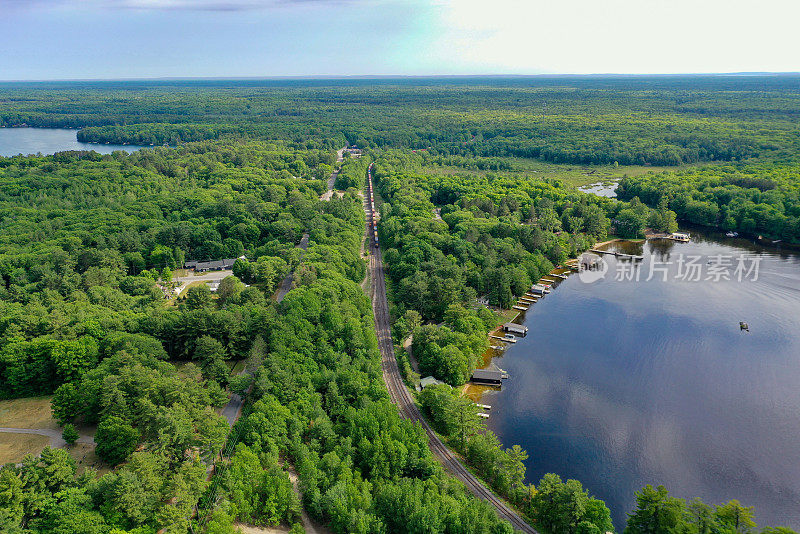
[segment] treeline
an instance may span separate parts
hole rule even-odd
[[[610,215],[614,217],[621,207],[620,203],[583,194],[560,186],[558,182],[514,179],[497,175],[432,176],[406,173],[404,169],[413,165],[418,156],[387,153],[378,158],[375,165],[376,185],[384,200],[379,228],[392,287],[392,297],[398,317],[408,309],[417,310],[425,320],[441,321],[449,306],[462,303],[472,304],[478,296],[487,296],[492,305],[509,308],[515,297],[524,293],[531,284],[558,264],[606,236],[611,225]]]
[[[800,242],[800,164],[795,158],[770,162],[755,162],[738,165],[719,165],[675,172],[652,173],[623,179],[617,191],[619,197],[625,199],[637,197],[647,204],[655,206],[661,203],[668,205],[680,219],[696,224],[728,230],[733,230],[753,236],[760,235],[792,242]]]
[[[280,139],[302,149],[332,149],[348,143],[364,148],[397,148],[425,150],[442,157],[534,157],[557,163],[667,165],[713,161],[731,161],[797,150],[796,112],[800,98],[794,77],[761,77],[739,87],[721,78],[685,77],[637,80],[599,76],[591,79],[561,79],[385,80],[302,82],[150,82],[75,84],[19,84],[0,86],[0,126],[49,126],[82,128],[79,138],[86,141],[155,145],[224,138]]]

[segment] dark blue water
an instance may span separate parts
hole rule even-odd
[[[609,270],[604,279],[587,285],[574,274],[528,311],[525,321],[531,333],[494,361],[511,374],[502,391],[483,396],[493,407],[489,424],[505,445],[519,444],[529,452],[528,482],[537,482],[544,473],[553,472],[582,481],[589,491],[609,504],[618,530],[624,527],[626,515],[635,505],[634,492],[646,484],[664,484],[674,495],[688,499],[698,496],[713,505],[735,498],[755,508],[758,525],[800,527],[800,257],[760,248],[744,240],[696,238],[690,243],[652,242],[625,250],[644,254],[639,281],[616,281],[618,261],[605,255]],[[719,254],[732,258],[728,272],[733,275],[737,257],[743,254],[748,267],[759,258],[759,279],[690,282],[676,278],[680,256],[701,255],[704,279],[709,273],[708,258]],[[651,265],[668,269],[667,282],[659,275],[645,282]],[[740,331],[739,321],[747,321],[751,332]],[[673,261],[666,267],[655,261]]]
[[[25,155],[41,153],[47,155],[62,151],[75,150],[92,150],[104,154],[109,154],[117,150],[123,150],[131,152],[141,149],[142,147],[131,145],[119,145],[88,143],[77,142],[77,130],[49,128],[0,128],[0,156],[6,157],[21,154]]]

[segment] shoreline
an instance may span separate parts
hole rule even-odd
[[[503,322],[494,329],[486,333],[489,346],[481,356],[483,361],[475,369],[486,369],[491,367],[495,358],[504,357],[509,346],[503,342],[491,336],[503,337]],[[499,391],[498,387],[473,384],[468,381],[461,388],[461,396],[470,398],[473,402],[480,403],[484,394],[488,391]],[[578,257],[573,257],[564,261],[562,265],[557,265],[548,273],[542,275],[535,283],[539,282],[544,277],[555,274],[561,275],[574,272],[571,265],[578,263]],[[648,239],[635,239],[613,238],[593,244],[588,250],[597,249],[619,242],[628,242],[637,243],[644,242]],[[502,317],[510,311],[516,313],[504,322],[517,322],[523,314],[530,310],[536,303],[531,303],[526,311],[505,310],[501,308],[490,307],[490,309],[499,310],[498,315]],[[499,349],[491,348],[498,345],[503,348]],[[517,306],[520,301],[516,296]]]

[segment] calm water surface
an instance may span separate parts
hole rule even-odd
[[[507,446],[517,443],[529,451],[528,482],[536,482],[547,471],[582,481],[589,491],[608,503],[619,530],[635,503],[634,492],[646,484],[664,484],[674,495],[688,499],[697,496],[714,505],[735,498],[755,508],[758,525],[786,525],[800,530],[800,256],[761,248],[745,240],[695,236],[691,243],[652,241],[639,245],[625,244],[626,252],[643,253],[638,282],[616,280],[620,260],[604,255],[610,269],[602,280],[587,285],[574,274],[528,311],[524,321],[531,332],[494,361],[511,374],[501,391],[484,394],[484,400],[493,405],[489,425]],[[703,277],[710,275],[708,260],[720,255],[733,263],[727,271],[733,276],[739,255],[747,268],[758,258],[759,279],[690,282],[677,278],[679,258],[700,255]],[[661,273],[646,282],[651,266],[668,269],[666,282]],[[739,321],[749,322],[750,333],[739,330]]]
[[[124,150],[130,152],[138,150],[143,147],[131,145],[119,145],[88,143],[77,142],[77,130],[71,129],[39,128],[0,128],[0,156],[6,157],[21,154],[25,155],[41,153],[46,155],[61,151],[76,150],[92,150],[104,154],[109,154],[116,150]]]

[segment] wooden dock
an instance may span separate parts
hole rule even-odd
[[[496,339],[509,343],[516,343],[517,341],[515,337],[514,339],[502,337],[494,335],[491,335],[488,337]]]
[[[520,297],[519,296],[519,300],[526,304],[530,305],[536,303],[537,301],[536,299],[524,296]]]
[[[526,311],[530,308],[526,307],[517,305],[515,305],[511,308],[522,311]]]

